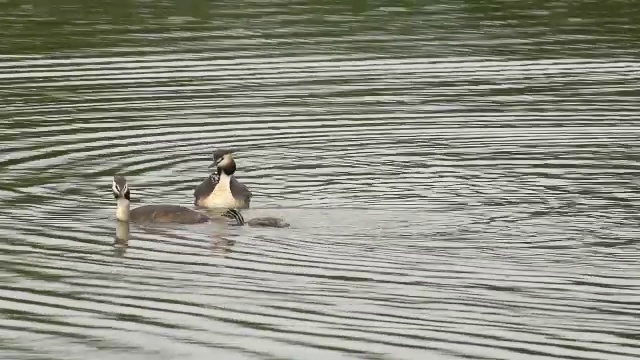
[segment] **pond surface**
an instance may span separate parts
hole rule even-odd
[[[640,352],[640,215],[640,110],[639,13],[634,2],[504,1],[147,1],[121,0],[105,2],[15,0],[0,3],[0,357],[4,359],[516,359],[637,359]],[[127,174],[135,204],[167,203],[191,206],[193,189],[207,174],[212,152],[218,148],[236,148],[237,177],[254,191],[252,207],[244,217],[280,216],[292,224],[288,230],[215,225],[130,227],[126,244],[113,242],[118,230],[110,178],[115,174]]]

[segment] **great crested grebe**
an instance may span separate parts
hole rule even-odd
[[[230,150],[218,150],[213,154],[214,161],[209,167],[216,167],[216,171],[213,173],[197,186],[194,192],[194,205],[207,208],[225,208],[246,209],[250,207],[252,193],[247,187],[235,178],[236,164],[233,158]]]
[[[130,210],[130,191],[125,176],[113,176],[112,189],[114,196],[117,200],[116,218],[120,221],[126,222],[147,223],[168,223],[191,224],[208,222],[215,220],[213,218],[194,210],[178,205],[167,205],[163,204],[151,205],[144,205]],[[221,216],[232,219],[236,221],[235,225],[243,225],[244,223],[242,216],[236,209],[227,209]]]
[[[227,211],[224,216],[232,218],[236,220],[236,225],[248,225],[252,227],[268,227],[283,228],[288,227],[291,225],[284,220],[279,218],[271,217],[260,217],[249,219],[247,222],[239,211],[235,211],[231,212]]]

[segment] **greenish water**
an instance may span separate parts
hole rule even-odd
[[[99,1],[0,1],[0,357],[6,359],[579,359],[636,360],[639,352],[640,254],[638,223],[640,156],[638,29],[640,14],[634,2],[396,1]],[[130,227],[126,246],[114,246],[114,238],[128,229],[117,228],[110,176],[127,174],[135,204],[166,203],[191,206],[193,189],[206,175],[214,148],[237,148],[238,177],[255,193],[246,216],[283,216],[292,226],[288,229],[235,228],[217,225]]]

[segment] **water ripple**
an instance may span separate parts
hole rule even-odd
[[[634,359],[639,351],[637,328],[640,276],[637,219],[640,128],[636,103],[640,63],[627,54],[636,49],[631,27],[624,43],[615,40],[626,20],[614,5],[607,7],[608,17],[562,1],[532,9],[501,1],[467,4],[390,7],[279,2],[219,2],[215,11],[199,0],[182,7],[169,2],[142,2],[50,7],[21,1],[2,4],[0,79],[0,169],[0,228],[3,359],[147,358],[304,359]],[[208,224],[192,226],[122,227],[114,219],[110,179],[116,172],[128,175],[135,204],[172,203],[191,206],[193,188],[205,177],[214,148],[236,148],[237,176],[255,192],[252,207],[244,216],[281,216],[293,225],[288,229],[230,228]],[[554,24],[549,14],[577,12],[571,22]]]

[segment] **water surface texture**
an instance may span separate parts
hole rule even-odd
[[[569,359],[618,360],[637,359],[640,353],[640,237],[638,209],[640,202],[640,63],[637,59],[640,17],[635,2],[505,1],[162,1],[122,0],[97,2],[14,0],[0,4],[0,359],[318,359]],[[115,173],[128,176],[135,204],[167,203],[191,206],[193,189],[206,175],[214,148],[236,148],[237,175],[255,194],[246,216],[282,216],[292,225],[288,230],[209,225],[118,227],[110,180]]]

